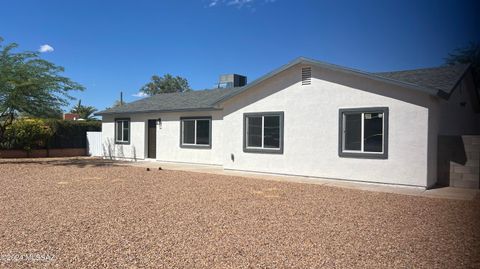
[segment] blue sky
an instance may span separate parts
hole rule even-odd
[[[442,64],[445,56],[454,49],[465,45],[472,41],[480,41],[480,21],[478,1],[443,0],[439,1],[402,1],[368,0],[362,1],[290,0],[247,0],[93,1],[88,0],[76,1],[29,1],[17,0],[3,3],[1,8],[0,25],[0,35],[8,42],[18,42],[22,50],[38,50],[41,45],[49,45],[42,54],[43,58],[65,67],[65,74],[86,87],[84,92],[73,94],[84,103],[102,109],[112,105],[122,90],[127,101],[138,100],[132,95],[155,74],[161,75],[169,73],[187,78],[193,89],[212,88],[221,73],[237,73],[247,75],[249,82],[301,55],[323,61],[368,71],[384,71],[428,67]]]

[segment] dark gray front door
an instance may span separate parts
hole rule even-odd
[[[156,124],[156,120],[148,120],[148,158],[156,158],[156,129],[157,131]]]

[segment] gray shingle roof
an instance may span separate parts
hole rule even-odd
[[[193,91],[180,93],[171,93],[159,94],[126,104],[120,107],[111,108],[97,113],[98,115],[109,114],[153,112],[181,111],[186,110],[190,111],[195,110],[199,110],[214,109],[213,104],[219,99],[227,95],[233,89],[214,89],[210,90]]]
[[[305,64],[317,66],[349,74],[352,74],[424,92],[431,95],[438,96],[448,99],[449,95],[462,78],[469,66],[470,65],[459,65],[391,72],[372,73],[334,65],[301,57],[259,78],[243,87],[231,89],[217,89],[179,93],[160,94],[129,103],[121,107],[113,108],[98,112],[97,115],[129,113],[158,112],[208,110],[215,109],[216,105],[237,95],[245,91],[267,79],[297,64]]]
[[[448,99],[450,93],[458,83],[470,65],[460,65],[450,66],[394,72],[373,73],[336,65],[301,57],[299,57],[291,62],[259,78],[243,87],[236,89],[217,101],[217,104],[229,99],[274,76],[297,64],[311,65],[347,74],[351,74],[395,85],[426,93],[432,95]],[[424,75],[423,81],[419,78]]]
[[[469,65],[465,64],[456,64],[458,65],[435,67],[437,68],[428,68],[402,71],[388,72],[375,73],[376,75],[408,83],[410,83],[425,87],[442,91],[449,94],[455,87],[465,72]]]

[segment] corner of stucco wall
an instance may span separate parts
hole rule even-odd
[[[428,107],[428,136],[427,151],[428,149],[427,158],[427,178],[426,187],[429,188],[433,187],[437,182],[437,174],[438,166],[437,162],[438,156],[438,141],[440,114],[440,104],[438,98],[434,97],[431,97],[431,101]]]

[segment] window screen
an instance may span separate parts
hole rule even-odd
[[[345,114],[344,117],[344,123],[345,127],[344,134],[344,149],[347,150],[361,150],[361,118],[362,114],[358,113],[356,114]]]
[[[193,120],[184,120],[183,123],[183,143],[186,144],[195,144],[195,121]]]
[[[248,143],[247,143],[249,147],[262,147],[262,117],[248,117],[247,123],[248,125],[248,132],[247,137]]]

